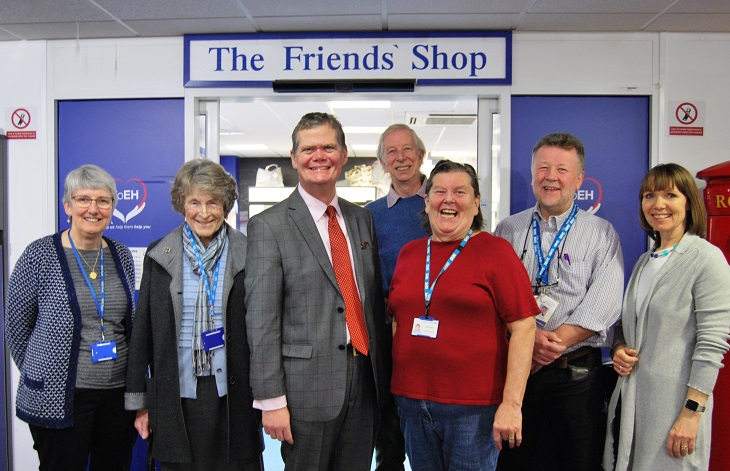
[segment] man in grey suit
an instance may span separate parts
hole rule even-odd
[[[287,199],[251,219],[248,225],[247,269],[245,277],[248,338],[251,351],[251,381],[255,407],[262,410],[262,421],[265,433],[282,442],[282,455],[287,470],[370,469],[379,414],[378,405],[388,394],[390,375],[390,333],[386,323],[375,233],[370,212],[336,196],[335,184],[347,159],[345,136],[339,121],[333,116],[323,113],[309,113],[303,117],[292,133],[291,161],[299,176],[299,186]],[[343,265],[353,273],[365,323],[365,348],[352,347],[363,329],[352,329],[350,322],[351,303],[348,296],[348,320],[346,324],[346,301],[338,281]],[[336,219],[348,243],[350,264],[342,263],[334,267],[328,227],[331,223],[329,213]]]

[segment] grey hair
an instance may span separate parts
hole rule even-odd
[[[426,152],[425,144],[412,128],[405,124],[399,123],[390,125],[380,136],[376,152],[376,154],[379,160],[384,163],[385,159],[384,153],[385,151],[384,141],[387,136],[394,132],[401,130],[406,130],[411,132],[417,147],[421,153],[421,154],[425,156]]]
[[[207,159],[195,159],[187,162],[177,171],[171,191],[171,202],[174,210],[185,216],[185,200],[192,191],[197,190],[223,202],[224,216],[228,214],[233,207],[238,197],[238,190],[236,180],[219,164]]]
[[[585,171],[585,165],[586,161],[585,154],[585,148],[583,142],[577,137],[567,133],[552,133],[544,136],[537,142],[532,151],[532,165],[534,165],[536,155],[539,149],[543,147],[557,147],[569,151],[575,149],[579,163],[580,170],[581,172]]]
[[[98,189],[107,190],[111,195],[113,202],[113,209],[116,208],[118,201],[116,183],[112,176],[106,171],[99,166],[88,164],[77,168],[68,173],[65,179],[64,184],[63,202],[71,206],[72,202],[71,198],[75,192],[84,189]]]

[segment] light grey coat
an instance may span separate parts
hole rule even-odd
[[[709,462],[712,408],[712,391],[728,345],[730,325],[730,270],[721,250],[693,234],[685,234],[674,252],[655,276],[646,298],[638,312],[636,306],[638,284],[642,269],[649,259],[649,253],[643,254],[634,267],[624,298],[622,321],[617,327],[616,345],[623,343],[638,350],[639,360],[630,375],[619,379],[609,405],[607,434],[603,465],[606,470],[613,469],[614,444],[611,432],[619,394],[621,398],[620,429],[616,470],[707,470]],[[682,459],[670,457],[665,449],[668,435],[684,405],[688,386],[710,395],[706,411],[702,414],[694,453]]]

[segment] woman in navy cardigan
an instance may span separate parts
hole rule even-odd
[[[11,354],[20,372],[16,404],[16,416],[28,423],[40,461],[40,470],[87,470],[87,462],[91,469],[129,469],[136,434],[133,425],[134,415],[124,410],[124,392],[128,346],[133,314],[134,264],[128,247],[102,236],[117,203],[115,179],[98,166],[86,165],[70,172],[65,179],[63,202],[71,227],[61,232],[36,240],[27,247],[15,266],[9,282],[5,330]]]

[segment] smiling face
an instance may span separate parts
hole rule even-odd
[[[653,229],[659,233],[661,242],[660,245],[662,249],[673,245],[679,242],[686,230],[687,219],[686,221],[688,204],[687,199],[674,185],[671,189],[649,191],[642,193],[642,211],[646,220]]]
[[[73,201],[74,197],[84,196],[92,199],[103,198],[107,198],[112,199],[112,195],[105,189],[78,189],[71,196],[71,203],[63,202],[66,214],[71,218],[71,234],[78,246],[84,246],[84,240],[95,240],[100,239],[106,227],[108,226],[112,216],[113,208],[103,209],[99,209],[96,202],[93,200],[87,208],[81,208],[78,204]]]
[[[437,174],[432,177],[432,185],[425,199],[425,211],[428,216],[434,241],[445,242],[463,239],[471,227],[475,217],[479,211],[479,200],[473,189],[470,176],[465,172],[446,172]]]
[[[544,146],[537,151],[532,165],[532,188],[543,216],[546,220],[551,216],[558,216],[564,213],[572,206],[575,194],[583,182],[584,173],[581,169],[576,149],[565,149],[553,146]]]
[[[399,129],[387,135],[383,141],[383,151],[382,160],[384,169],[389,173],[393,181],[403,183],[421,184],[421,178],[420,168],[423,162],[424,154],[420,150],[414,138],[413,132],[407,129]]]
[[[347,163],[347,149],[339,146],[335,130],[327,124],[316,127],[300,130],[298,148],[291,152],[292,165],[298,171],[299,183],[306,192],[325,203],[329,203],[335,195],[335,184],[340,175],[342,168]]]
[[[198,237],[203,245],[207,247],[212,238],[218,231],[221,227],[224,221],[224,206],[222,201],[213,197],[209,193],[202,192],[195,187],[193,187],[191,192],[186,196],[184,208],[185,212],[185,219],[190,228]]]

